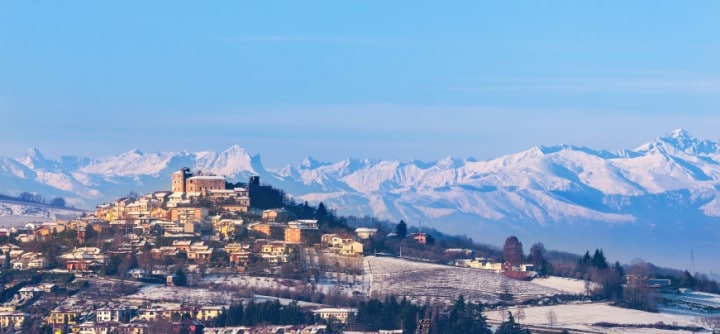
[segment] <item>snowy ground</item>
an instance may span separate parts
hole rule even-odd
[[[545,278],[537,278],[532,281],[532,283],[550,288],[561,291],[568,294],[584,295],[586,291],[586,281],[575,279],[552,276]]]
[[[243,288],[248,290],[267,289],[274,289],[283,290],[291,292],[298,292],[302,290],[307,290],[312,291],[312,286],[310,283],[303,281],[269,277],[256,277],[238,274],[236,275],[213,277],[208,277],[203,280],[203,284],[211,284],[239,288]],[[315,286],[316,291],[325,293],[336,292],[350,297],[356,291],[362,291],[364,277],[361,274],[356,276],[340,273],[323,276]]]
[[[211,290],[206,288],[192,287],[176,287],[161,285],[150,285],[143,287],[139,292],[125,297],[128,299],[144,299],[159,302],[191,303],[202,305],[229,305],[243,299],[246,295],[241,294],[237,291],[223,289],[221,290]]]
[[[716,315],[720,315],[720,295],[698,292],[688,290],[677,294],[663,294],[664,304],[660,306],[661,312],[666,313],[682,315],[701,316]]]
[[[19,227],[29,222],[40,222],[53,221],[59,218],[67,218],[79,216],[83,211],[49,207],[44,205],[40,205],[3,200],[0,200],[0,227]]]
[[[528,282],[509,279],[499,274],[482,270],[409,261],[397,258],[369,256],[365,258],[367,271],[370,272],[370,286],[369,293],[384,295],[393,294],[423,303],[427,300],[431,302],[448,303],[461,294],[468,300],[479,300],[485,303],[492,303],[500,301],[500,295],[505,291],[510,292],[515,301],[547,297],[560,294],[571,293],[578,290],[577,282],[550,281],[545,285],[557,285],[558,288]]]
[[[591,303],[575,304],[528,307],[523,307],[524,317],[518,318],[518,309],[514,307],[508,309],[520,323],[533,326],[549,326],[549,313],[555,313],[555,327],[580,330],[601,333],[678,333],[678,331],[673,331],[654,329],[624,328],[603,328],[592,325],[596,323],[605,322],[623,324],[656,324],[660,322],[670,325],[687,326],[701,326],[700,318],[694,316],[659,313],[652,313],[616,307],[601,303]],[[486,315],[491,322],[499,322],[507,318],[507,310],[487,311]]]

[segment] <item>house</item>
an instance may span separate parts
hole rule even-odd
[[[9,312],[0,312],[0,328],[7,328],[11,326],[15,329],[21,329],[24,323],[30,316],[29,314],[17,311],[11,311]]]
[[[120,324],[118,327],[118,333],[121,334],[149,334],[148,329],[148,325],[143,323],[128,323],[126,324]]]
[[[75,325],[70,327],[70,332],[80,334],[111,334],[116,333],[117,324],[107,323],[83,322],[83,323]]]
[[[427,242],[427,234],[422,232],[416,232],[418,233],[413,233],[410,235],[412,239],[421,244],[425,245]]]
[[[32,252],[28,252],[24,253],[11,261],[10,266],[14,269],[20,270],[33,269],[42,269],[48,267],[48,260],[39,253]]]
[[[40,296],[45,291],[41,288],[37,286],[27,286],[18,290],[18,294],[22,299],[27,300]]]
[[[343,242],[344,238],[343,238],[337,234],[325,234],[321,236],[321,242],[323,246],[328,247],[332,247],[337,248],[341,247]]]
[[[6,243],[2,245],[0,245],[0,252],[1,250],[3,255],[8,255],[12,259],[19,257],[20,255],[24,253],[24,251],[18,246],[11,243]]]
[[[187,252],[187,258],[190,260],[194,260],[197,262],[201,262],[205,263],[209,262],[212,255],[213,249],[206,245],[201,241],[194,243],[190,245],[189,249]]]
[[[97,218],[108,221],[112,220],[111,215],[112,205],[106,204],[101,204],[96,206],[95,215]]]
[[[275,255],[273,256],[283,255],[288,253],[288,248],[284,242],[271,242],[262,245],[261,252],[266,254]]]
[[[161,207],[158,207],[151,210],[148,215],[149,217],[156,218],[162,220],[170,220],[171,216],[170,211]]]
[[[341,255],[350,256],[361,256],[363,253],[363,244],[359,242],[352,240],[348,240],[342,243],[339,254]]]
[[[503,264],[500,262],[495,262],[491,260],[484,258],[476,258],[466,264],[471,268],[487,270],[499,273],[503,271]]]
[[[360,227],[355,229],[355,232],[360,239],[368,239],[374,236],[377,232],[377,228],[370,228]]]
[[[143,279],[147,277],[147,273],[144,269],[138,268],[135,268],[128,270],[127,273],[131,277],[135,279]]]
[[[213,232],[217,235],[222,237],[228,239],[234,236],[241,229],[244,222],[242,219],[220,219],[213,222]]]
[[[58,259],[65,264],[66,270],[77,271],[82,271],[93,270],[101,266],[106,263],[108,256],[101,253],[100,249],[95,247],[81,247],[73,250],[72,252],[61,255]]]
[[[113,322],[124,323],[129,321],[130,310],[125,306],[106,306],[96,310],[96,320],[101,323],[108,322]]]
[[[297,220],[295,221],[289,222],[285,230],[285,242],[290,243],[298,243],[313,244],[320,241],[319,231],[317,225],[317,220]]]
[[[250,262],[253,253],[252,253],[248,251],[243,251],[242,250],[238,251],[228,252],[229,258],[229,262],[235,265],[235,266],[244,268],[247,267]]]
[[[208,216],[208,212],[207,208],[197,207],[175,207],[170,209],[171,220],[183,224],[188,222],[201,221]]]
[[[151,307],[139,309],[137,319],[145,321],[156,321],[162,319],[166,311],[166,308],[161,306],[151,306]]]
[[[284,242],[278,241],[275,241],[263,244],[262,244],[259,256],[264,261],[271,264],[285,263],[289,261],[289,257],[288,256],[291,252],[292,248],[288,247]]]
[[[337,321],[341,323],[347,323],[349,317],[357,315],[357,309],[353,308],[323,308],[312,311],[315,315],[325,320],[332,320]]]
[[[77,310],[68,309],[64,308],[57,308],[52,310],[46,319],[46,323],[51,325],[60,324],[60,325],[67,324],[71,325],[72,324],[76,324],[81,315],[81,313]]]
[[[262,215],[261,216],[263,221],[266,222],[274,222],[276,221],[279,214],[279,210],[275,209],[276,210],[266,210],[262,211]]]
[[[196,313],[194,319],[201,321],[212,321],[219,317],[221,313],[223,308],[220,306],[202,306]]]
[[[284,232],[287,226],[285,224],[277,223],[253,223],[248,226],[248,229],[263,234],[264,236],[273,240],[284,240],[284,236],[285,232]]]

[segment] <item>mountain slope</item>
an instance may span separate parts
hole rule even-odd
[[[42,192],[46,197],[64,196],[69,204],[87,208],[120,196],[132,190],[140,193],[169,188],[170,173],[184,166],[225,176],[234,181],[246,181],[250,175],[259,175],[262,181],[281,188],[298,199],[317,203],[321,201],[343,214],[372,215],[393,220],[405,219],[409,222],[479,236],[497,238],[513,233],[552,243],[567,235],[575,238],[579,246],[594,247],[580,239],[604,239],[627,243],[648,236],[660,246],[669,239],[687,239],[687,249],[694,243],[720,250],[720,197],[720,145],[712,141],[696,139],[685,130],[679,129],[634,149],[614,152],[567,145],[547,147],[541,146],[485,161],[447,158],[434,162],[348,159],[334,163],[325,163],[309,158],[297,165],[271,170],[264,168],[258,155],[252,156],[236,145],[223,152],[166,152],[144,153],[136,149],[113,157],[97,159],[64,156],[58,162],[47,159],[36,149],[30,149],[25,157],[17,159],[0,157],[0,191],[14,196],[22,191]]]

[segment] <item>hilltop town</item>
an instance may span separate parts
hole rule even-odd
[[[21,228],[0,229],[3,284],[0,328],[31,333],[150,333],[163,332],[216,333],[218,322],[233,305],[251,300],[260,304],[259,293],[285,297],[283,305],[293,300],[306,299],[301,308],[314,319],[297,321],[285,326],[261,326],[265,321],[248,322],[249,327],[233,327],[234,333],[245,332],[324,333],[328,321],[343,323],[356,309],[324,306],[349,304],[341,299],[358,299],[368,291],[342,291],[339,282],[351,280],[358,283],[362,274],[364,245],[376,234],[377,228],[348,228],[322,206],[315,208],[304,204],[302,217],[281,207],[283,193],[261,184],[258,177],[252,177],[247,184],[230,184],[224,177],[191,172],[187,167],[172,174],[170,191],[161,190],[142,195],[129,194],[110,203],[98,205],[95,211],[74,219],[30,223]],[[172,289],[158,297],[148,289]],[[319,284],[334,272],[334,284]],[[271,209],[259,209],[253,206],[253,201],[260,205],[278,206]],[[227,277],[242,277],[243,287],[234,286],[239,283]],[[200,294],[190,299],[184,294]]]

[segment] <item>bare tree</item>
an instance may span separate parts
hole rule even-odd
[[[518,323],[521,323],[523,319],[524,317],[525,319],[525,310],[524,312],[525,306],[521,304],[520,303],[517,307],[516,313],[515,314],[515,318],[516,318]]]
[[[511,236],[506,239],[503,248],[503,257],[505,262],[513,266],[521,264],[523,261],[524,256],[523,253],[523,247],[521,243],[516,236]]]
[[[546,316],[547,322],[550,327],[554,327],[556,325],[557,321],[557,317],[553,309],[551,308],[547,311]]]

